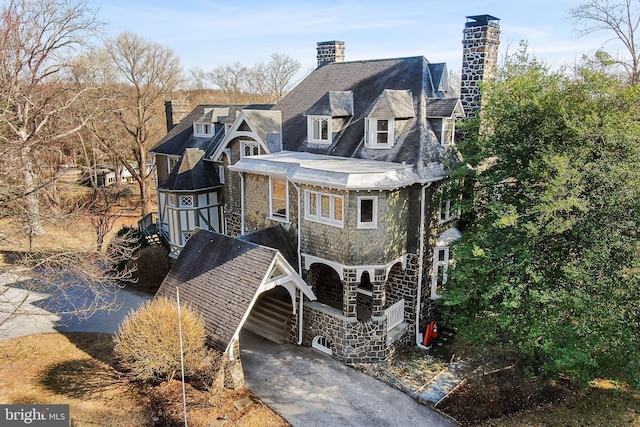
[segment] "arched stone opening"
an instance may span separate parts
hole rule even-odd
[[[307,282],[311,287],[319,302],[341,310],[343,309],[343,284],[339,274],[331,267],[325,264],[315,263],[310,266],[307,275]]]

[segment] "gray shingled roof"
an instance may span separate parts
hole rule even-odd
[[[429,99],[426,101],[425,114],[427,118],[444,117],[450,117],[456,113],[456,108],[459,103],[459,98],[442,98],[440,99]]]
[[[249,108],[255,110],[268,110],[273,106],[267,104],[245,105],[204,104],[196,106],[185,118],[172,129],[150,150],[152,153],[161,154],[174,155],[178,156],[182,154],[186,148],[201,148],[205,150],[205,156],[213,152],[222,139],[224,132],[220,131],[227,118],[220,116],[220,114],[228,113],[228,118],[235,118],[235,113],[242,109]],[[193,123],[198,121],[211,120],[215,125],[216,135],[212,138],[193,137]]]
[[[227,349],[245,314],[251,307],[257,292],[277,254],[276,250],[238,239],[199,229],[191,237],[160,287],[156,295],[175,298],[176,286],[180,287],[181,300],[198,310],[204,318],[208,343],[214,348],[223,352]]]
[[[197,148],[187,148],[184,152],[179,163],[173,169],[166,180],[158,188],[162,190],[175,191],[200,191],[220,187],[221,185],[216,165],[204,158],[205,153],[204,150]]]
[[[432,175],[434,164],[447,163],[451,160],[451,153],[442,147],[425,114],[423,106],[427,99],[450,97],[446,73],[448,68],[443,64],[430,64],[423,56],[405,58],[331,63],[317,69],[310,74],[273,108],[282,111],[283,129],[283,149],[288,151],[303,152],[390,162],[413,164],[421,179],[429,179],[424,173]],[[351,92],[353,99],[353,113],[342,130],[333,135],[332,142],[326,146],[308,145],[306,114],[325,111],[318,105],[331,91]],[[412,107],[397,98],[386,107],[391,111],[403,106],[391,114],[409,116],[401,130],[396,133],[396,144],[390,149],[369,149],[364,147],[364,121],[379,97],[387,89],[389,94],[410,93]],[[414,115],[406,114],[411,109]]]
[[[350,91],[329,91],[304,113],[306,115],[320,115],[336,117],[347,117],[353,115],[353,93]]]
[[[369,117],[380,118],[392,118],[401,119],[415,117],[412,98],[410,92],[406,90],[392,90],[386,89],[379,96],[370,112],[368,114]]]

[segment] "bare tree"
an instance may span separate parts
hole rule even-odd
[[[93,12],[84,1],[76,2],[72,0],[11,0],[4,5],[0,19],[0,120],[2,124],[0,143],[5,160],[19,172],[19,179],[14,177],[15,189],[4,188],[4,203],[17,202],[25,219],[25,232],[32,237],[44,233],[41,221],[39,197],[42,189],[52,178],[38,174],[38,168],[52,151],[58,150],[58,143],[82,127],[83,123],[70,123],[64,116],[84,93],[69,85],[65,78],[68,67],[67,56],[76,49],[81,48],[100,27]]]
[[[286,55],[273,53],[269,62],[256,64],[252,67],[247,67],[238,62],[231,65],[219,66],[208,72],[199,72],[198,77],[211,83],[226,95],[226,102],[233,103],[258,102],[269,103],[275,103],[284,97],[293,84],[293,80],[300,68],[300,62]]]
[[[37,298],[38,313],[75,314],[85,318],[100,309],[116,307],[117,293],[123,282],[131,278],[131,271],[113,271],[114,257],[132,255],[126,248],[106,254],[69,245],[62,245],[53,237],[48,245],[40,244],[40,251],[34,250],[34,239],[44,232],[44,221],[57,221],[61,225],[68,225],[71,213],[68,209],[72,204],[56,207],[44,204],[48,190],[58,181],[60,166],[69,152],[77,149],[73,142],[93,111],[78,109],[89,94],[95,97],[96,85],[78,85],[74,78],[72,56],[87,46],[101,28],[93,10],[83,0],[9,0],[3,3],[0,18],[0,222],[0,245],[9,259],[0,264],[0,326],[19,316],[34,313],[32,301]],[[53,216],[60,213],[64,214],[61,219]],[[25,234],[28,238],[28,248],[25,242]],[[52,198],[49,203],[59,203]]]
[[[116,101],[118,107],[115,112],[121,126],[128,135],[130,154],[112,152],[128,170],[137,182],[140,190],[142,217],[150,211],[150,184],[152,173],[149,166],[147,149],[162,136],[164,128],[162,109],[164,99],[182,83],[182,71],[178,58],[170,49],[155,43],[148,42],[133,33],[125,32],[116,39],[107,42],[107,48],[125,86]],[[133,167],[129,162],[131,154],[138,167]]]
[[[271,98],[267,102],[275,103],[282,99],[291,88],[294,82],[293,79],[300,69],[301,65],[298,61],[286,55],[277,53],[273,53],[269,62],[264,66],[263,70],[265,82],[265,95]]]
[[[244,102],[246,95],[250,93],[248,86],[250,71],[240,63],[237,62],[231,65],[219,66],[208,72],[204,73],[203,78],[218,87],[227,97],[227,102],[236,104]]]
[[[575,8],[571,9],[569,13],[577,23],[582,25],[577,31],[579,35],[584,35],[599,31],[609,32],[613,34],[613,40],[617,40],[622,43],[630,57],[614,60],[614,62],[623,67],[628,77],[629,83],[634,85],[640,83],[640,52],[638,48],[637,31],[640,24],[640,0],[591,0]],[[607,59],[612,58],[607,54]]]

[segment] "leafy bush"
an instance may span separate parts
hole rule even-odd
[[[114,351],[121,365],[132,373],[135,378],[147,381],[168,380],[174,378],[180,371],[180,349],[177,307],[176,302],[168,298],[157,298],[148,302],[126,316],[114,338],[115,344]],[[194,376],[205,373],[216,364],[211,353],[205,349],[205,332],[204,321],[198,312],[181,303],[181,317],[183,348],[186,376]]]

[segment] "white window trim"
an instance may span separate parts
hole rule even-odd
[[[438,223],[443,224],[456,219],[459,217],[460,213],[459,209],[457,208],[456,197],[458,196],[451,197],[449,184],[444,184],[441,188],[439,204],[439,214]]]
[[[193,127],[193,132],[195,137],[209,137],[213,135],[213,130],[214,126],[212,123],[198,122],[194,122]]]
[[[343,195],[322,192],[309,190],[305,190],[304,194],[305,200],[305,219],[311,221],[330,225],[343,228],[344,224],[344,199]],[[330,206],[329,207],[330,218],[327,218],[321,215],[321,197],[323,196],[329,197]],[[342,220],[335,219],[335,200],[339,198],[342,202]],[[315,215],[312,214],[310,208],[310,194],[316,194],[315,204],[316,203]]]
[[[358,201],[357,208],[357,229],[376,229],[377,227],[378,198],[378,196],[358,196],[357,201]],[[361,222],[361,204],[363,200],[372,200],[373,204],[372,209],[373,209],[371,222]]]
[[[449,246],[434,246],[433,257],[432,277],[431,292],[431,299],[437,299],[441,297],[437,294],[438,286],[438,278],[441,267],[442,269],[442,280],[441,287],[444,287],[447,281],[447,273],[450,263],[449,250]],[[444,251],[444,255],[443,260],[439,260],[439,255],[440,251]]]
[[[307,117],[308,142],[312,144],[331,144],[332,140],[332,117],[330,116],[311,115]],[[327,121],[327,139],[318,138],[314,138],[314,123],[318,121]]]
[[[442,122],[441,141],[441,146],[447,146],[454,145],[455,141],[455,119],[451,118],[443,118]],[[449,138],[447,138],[447,127],[450,126],[451,133]]]
[[[319,336],[314,337],[312,341],[312,348],[314,348],[320,351],[329,355],[332,355],[332,350],[327,346],[328,342],[324,336],[317,335]]]
[[[365,121],[365,146],[369,148],[376,149],[386,149],[394,147],[394,137],[395,123],[393,118],[367,118]],[[377,122],[381,120],[388,121],[388,134],[387,143],[383,144],[377,143],[377,138],[378,134],[377,127]]]
[[[289,222],[289,189],[288,180],[285,178],[274,178],[285,182],[285,212],[284,216],[274,214],[274,204],[273,183],[274,177],[269,177],[269,218],[276,221],[283,222]]]
[[[249,157],[253,156],[261,154],[260,153],[260,143],[256,141],[252,141],[244,140],[245,141],[240,141],[240,158]],[[247,147],[251,147],[251,153],[249,156],[245,155],[245,152]],[[254,154],[254,150],[257,150],[257,153]]]
[[[221,184],[224,184],[225,182],[225,169],[223,165],[218,165],[218,170],[219,180]]]

